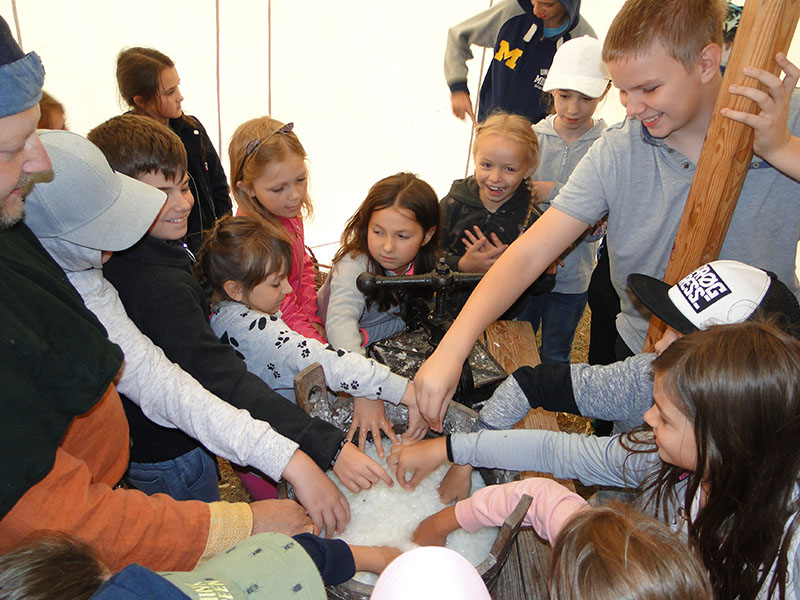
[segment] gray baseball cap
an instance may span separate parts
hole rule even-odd
[[[98,250],[113,251],[123,250],[133,245],[145,235],[168,198],[164,192],[112,169],[101,151],[87,139],[73,132],[41,129],[38,134],[52,162],[52,177],[45,181],[37,181],[26,198],[25,222],[38,238],[60,238],[78,245]]]

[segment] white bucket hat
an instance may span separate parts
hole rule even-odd
[[[556,53],[546,78],[543,88],[544,92],[561,89],[573,90],[592,98],[598,98],[605,92],[611,79],[608,71],[602,60],[602,45],[599,40],[586,36],[571,39],[562,44]]]

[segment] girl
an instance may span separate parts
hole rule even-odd
[[[133,47],[121,51],[117,58],[116,77],[120,94],[133,112],[149,117],[169,127],[180,137],[188,156],[188,169],[195,203],[189,215],[188,229],[185,241],[191,251],[196,252],[201,245],[203,231],[211,226],[216,219],[231,212],[232,207],[226,176],[217,153],[203,126],[196,117],[184,114],[181,106],[183,99],[179,87],[180,79],[173,61],[163,53],[151,48]]]
[[[293,130],[293,123],[284,124],[267,116],[250,120],[240,125],[233,134],[229,145],[231,184],[238,207],[237,215],[264,219],[277,228],[286,231],[292,244],[292,257],[288,279],[291,290],[280,307],[284,321],[296,332],[324,343],[326,340],[322,320],[317,314],[317,303],[313,263],[305,248],[302,214],[311,215],[312,208],[307,189],[308,181],[305,150]]]
[[[537,165],[538,143],[529,121],[521,116],[497,112],[477,127],[473,147],[475,174],[467,178],[454,181],[448,194],[441,200],[442,248],[450,268],[458,271],[482,273],[486,272],[507,247],[536,220],[541,211],[536,207],[541,195],[547,195],[553,184],[535,183],[530,179]],[[468,292],[450,295],[451,302],[450,310],[457,314],[468,296]],[[540,293],[538,286],[533,286],[532,293]]]
[[[507,431],[458,434],[393,450],[392,462],[398,464],[398,479],[404,481],[406,469],[418,469],[409,485],[415,485],[431,465],[450,454],[458,463],[548,472],[557,477],[576,477],[588,485],[641,486],[643,507],[695,543],[708,570],[717,598],[791,598],[800,592],[797,523],[799,494],[800,450],[796,442],[800,429],[800,342],[771,325],[747,322],[734,325],[721,325],[687,335],[673,342],[654,362],[654,404],[644,417],[652,431],[602,438],[541,431]]]
[[[534,527],[537,533],[553,545],[553,554],[550,563],[549,592],[552,600],[583,599],[677,600],[710,600],[712,596],[708,574],[694,549],[686,547],[679,535],[657,520],[619,503],[591,509],[584,499],[553,480],[535,477],[500,485],[487,486],[468,498],[445,508],[424,520],[414,533],[414,541],[421,545],[444,545],[447,535],[460,527],[473,532],[485,526],[501,526],[525,493],[533,499],[522,524]]]
[[[581,37],[566,41],[557,51],[543,88],[552,98],[554,113],[537,123],[534,128],[539,144],[539,162],[533,174],[534,179],[565,183],[573,169],[606,127],[604,120],[592,118],[598,105],[610,88],[610,75],[601,59],[602,43],[593,38]],[[543,363],[569,365],[574,333],[586,306],[590,278],[596,263],[599,240],[596,236],[589,236],[575,244],[571,251],[561,257],[563,262],[558,271],[555,286],[551,292],[531,297],[519,318],[531,322],[535,331],[542,327],[541,358]]]
[[[371,187],[364,201],[348,222],[342,235],[340,248],[334,257],[332,270],[319,292],[319,304],[331,345],[366,356],[365,345],[388,337],[403,330],[406,326],[400,314],[401,293],[391,290],[380,290],[372,297],[367,298],[356,288],[356,278],[364,271],[385,275],[404,275],[428,273],[434,268],[437,256],[439,215],[436,194],[430,185],[411,173],[399,173],[380,180]],[[396,440],[381,404],[355,399],[353,424],[348,438],[359,428],[362,437],[370,430],[375,440],[380,440],[380,429]]]
[[[335,349],[293,332],[280,317],[280,306],[285,296],[291,291],[287,279],[292,257],[292,247],[285,232],[263,221],[244,217],[227,217],[218,221],[201,249],[197,270],[212,304],[211,327],[222,341],[228,343],[247,364],[249,370],[260,377],[273,389],[294,401],[292,388],[294,376],[311,364],[318,362],[324,367],[327,383],[331,389],[378,400],[405,404],[410,410],[409,438],[418,438],[420,425],[424,434],[426,428],[416,409],[412,384],[404,378],[394,374],[385,366],[357,354]],[[381,470],[382,475],[390,486],[392,480]]]

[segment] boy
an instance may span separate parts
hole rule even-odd
[[[200,286],[191,273],[192,258],[180,241],[186,230],[186,216],[193,200],[186,186],[186,153],[178,137],[164,126],[145,117],[122,115],[111,119],[92,130],[88,136],[104,153],[114,169],[167,191],[169,199],[147,236],[133,248],[114,255],[103,267],[104,275],[117,290],[130,318],[167,356],[200,382],[204,387],[224,400],[268,422],[280,433],[298,442],[301,448],[323,469],[332,468],[344,483],[355,490],[369,486],[380,478],[391,481],[386,472],[352,445],[344,443],[344,434],[329,423],[309,417],[298,407],[274,392],[256,376],[249,373],[244,362],[236,356],[233,347],[221,343],[209,326],[207,301]],[[134,410],[128,410],[134,445],[132,459],[140,463],[159,463],[183,456],[186,440],[173,438],[174,431],[165,431]],[[346,500],[338,495],[315,492],[315,499],[322,507],[314,512],[318,526],[324,525],[329,534],[342,529],[349,518]]]
[[[32,531],[44,528],[72,532],[97,545],[107,565],[115,570],[135,560],[162,569],[187,569],[251,533],[277,528],[301,531],[305,515],[298,505],[294,513],[278,508],[282,503],[225,504],[179,503],[165,496],[152,497],[116,487],[127,466],[129,441],[124,414],[113,382],[122,364],[122,355],[57,266],[21,220],[24,194],[35,175],[48,171],[52,165],[36,131],[44,70],[36,53],[24,54],[12,37],[6,22],[0,17],[0,228],[0,281],[4,287],[0,304],[0,379],[3,383],[3,418],[0,425],[0,553],[8,549]],[[136,182],[124,180],[105,165],[104,183],[119,191],[118,201],[139,201],[133,220],[154,218],[164,199],[148,206],[149,193]],[[75,211],[68,224],[75,235],[85,234],[84,225],[94,220]],[[74,193],[87,193],[86,185]]]
[[[414,381],[419,407],[424,416],[437,425],[445,408],[444,399],[452,394],[464,353],[471,341],[584,229],[608,212],[608,246],[612,281],[620,297],[622,312],[617,316],[618,360],[642,349],[650,315],[626,292],[627,274],[639,272],[658,277],[664,273],[721,83],[720,65],[724,4],[716,0],[629,0],[614,20],[605,41],[603,56],[629,118],[606,131],[582,160],[543,217],[507,250],[485,277],[432,357],[422,366]],[[793,203],[800,193],[800,186],[756,156],[752,162],[720,256],[770,268],[796,294],[798,287],[794,267],[800,212]],[[800,132],[800,105],[795,93],[788,115],[789,131]]]
[[[467,60],[472,59],[471,44],[494,49],[494,55],[480,91],[478,122],[482,122],[496,109],[524,116],[534,124],[546,115],[539,101],[542,87],[557,48],[563,41],[586,35],[596,37],[594,30],[579,14],[580,0],[506,0],[449,29],[444,64],[445,78],[450,89],[453,114],[463,120],[466,114],[475,122],[467,81]]]

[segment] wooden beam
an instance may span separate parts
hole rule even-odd
[[[726,107],[756,114],[760,110],[757,104],[746,98],[730,94],[727,89],[733,84],[764,88],[757,81],[742,74],[742,69],[748,65],[758,67],[777,75],[781,72],[774,59],[776,52],[787,52],[800,15],[800,0],[746,0],[705,142],[697,166],[664,278],[666,282],[673,284],[701,265],[718,258],[752,157],[753,131],[750,127],[721,116],[720,109]],[[663,322],[653,316],[643,350],[650,351],[665,329]]]

